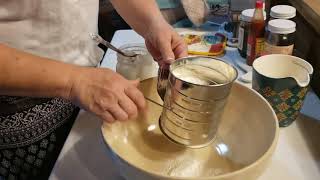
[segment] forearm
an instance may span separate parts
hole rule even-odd
[[[150,28],[155,25],[157,26],[160,24],[167,24],[160,11],[155,1],[156,0],[111,0],[111,1],[113,5],[116,9],[119,14],[124,18],[127,23],[141,35],[144,37],[147,35]]]
[[[0,44],[0,95],[28,96],[37,97],[59,97],[68,98],[70,89],[69,84],[69,78],[71,77],[74,70],[75,66],[44,58],[32,55]]]

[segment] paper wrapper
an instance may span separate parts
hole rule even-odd
[[[191,55],[195,55],[214,56],[218,56],[224,53],[226,45],[226,36],[220,33],[214,33],[198,34],[186,33],[184,34],[179,34],[181,35],[188,46],[188,53]]]

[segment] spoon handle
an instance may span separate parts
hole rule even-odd
[[[115,51],[124,56],[126,56],[131,57],[112,45],[112,44],[103,39],[102,37],[97,34],[91,34],[92,39],[99,43],[100,43],[109,48]]]

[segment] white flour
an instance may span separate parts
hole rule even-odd
[[[174,69],[172,73],[173,73],[174,76],[184,81],[191,83],[200,85],[204,85],[217,84],[214,80],[215,77],[211,76],[210,75],[207,68],[190,64],[185,64],[187,65],[180,66]]]

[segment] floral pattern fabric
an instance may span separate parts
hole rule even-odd
[[[77,115],[79,109],[68,101],[58,98],[49,99],[45,98],[9,97],[11,96],[0,96],[0,107],[2,107],[0,111],[0,180],[2,178],[7,180],[28,179],[47,179],[58,155]]]

